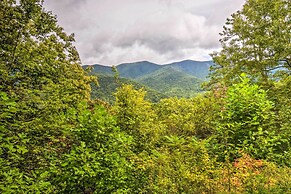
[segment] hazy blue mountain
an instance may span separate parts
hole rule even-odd
[[[129,63],[124,63],[117,66],[117,69],[121,77],[123,77],[131,79],[135,79],[155,71],[162,67],[161,66],[157,64],[146,61],[141,61],[143,62]]]
[[[152,72],[160,68],[161,68],[161,66],[157,64],[146,61],[140,61],[142,62],[129,63],[125,63],[117,65],[116,67],[121,77],[132,79],[134,79],[144,75]],[[92,72],[93,73],[104,74],[109,75],[113,75],[113,73],[111,67],[98,64],[93,64],[95,65],[84,65],[83,68],[92,67],[93,67]]]
[[[207,77],[209,73],[209,67],[214,64],[213,63],[212,61],[200,61],[184,60],[186,61],[176,62],[165,65],[166,66],[174,67],[179,69],[184,72],[194,76],[201,79],[205,80]]]
[[[95,73],[100,74],[109,75],[113,75],[112,69],[111,67],[98,64],[93,64],[95,65],[86,65],[82,66],[83,68],[84,69],[92,67],[90,68],[92,68],[91,71],[92,74],[97,74]]]
[[[214,63],[211,61],[201,61],[185,60],[185,61],[170,63],[172,64],[161,65],[153,63],[146,61],[137,62],[133,63],[124,63],[116,66],[117,70],[118,70],[121,77],[123,77],[131,79],[136,79],[145,75],[153,72],[159,69],[166,67],[174,67],[186,73],[194,76],[201,79],[205,80],[209,72],[209,67]],[[90,65],[95,69],[91,72],[93,73],[102,73],[112,75],[111,67],[97,64],[93,65]],[[88,65],[86,65],[82,67],[88,67]]]

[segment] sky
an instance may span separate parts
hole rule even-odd
[[[233,13],[242,8],[245,0],[46,0],[44,4],[45,9],[53,12],[57,17],[59,25],[63,27],[68,34],[74,33],[76,42],[74,43],[79,53],[83,65],[88,64],[117,65],[123,63],[141,61],[149,61],[160,64],[164,64],[188,59],[201,61],[208,60],[212,60],[209,54],[221,49],[219,41],[219,34],[222,30],[226,20]]]

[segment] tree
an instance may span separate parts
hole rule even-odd
[[[132,166],[128,158],[131,154],[130,146],[132,138],[116,126],[116,122],[113,116],[109,115],[103,106],[94,106],[89,109],[88,104],[84,103],[79,104],[78,109],[72,108],[67,116],[69,120],[76,120],[79,122],[70,128],[69,132],[71,136],[70,139],[73,143],[65,154],[63,154],[60,161],[62,165],[57,170],[59,171],[52,181],[52,184],[56,185],[58,193],[132,193],[130,186],[130,181],[132,180],[131,173]],[[58,166],[57,161],[52,161],[52,163]]]
[[[199,95],[193,98],[189,99],[181,99],[173,98],[163,99],[158,103],[156,104],[155,109],[157,113],[159,120],[164,124],[166,128],[167,134],[176,135],[182,137],[186,139],[196,137],[202,139],[209,137],[214,131],[214,121],[216,120],[219,106],[217,106],[217,100],[210,94]]]
[[[156,114],[153,109],[153,104],[148,101],[144,99],[146,93],[143,88],[138,90],[135,90],[132,85],[123,84],[117,91],[115,95],[116,99],[113,109],[117,124],[120,128],[123,131],[132,137],[131,149],[133,153],[129,159],[133,164],[135,168],[134,177],[132,183],[135,193],[142,193],[144,188],[148,186],[148,176],[150,165],[152,162],[151,155],[156,148],[159,141],[160,136],[163,132],[163,127],[160,123]]]
[[[280,149],[286,137],[279,133],[276,133],[274,127],[274,112],[273,114],[274,103],[267,99],[266,92],[257,85],[251,85],[249,79],[243,76],[241,79],[241,83],[235,84],[227,89],[225,104],[220,114],[220,118],[217,122],[217,132],[215,140],[218,143],[212,147],[217,150],[213,153],[220,153],[220,159],[225,160],[229,159],[232,161],[237,158],[243,153],[246,153],[256,159],[264,159],[275,160],[276,156],[273,155],[280,154],[282,157],[289,148],[287,147]],[[280,163],[282,161],[275,161]]]
[[[70,135],[67,131],[68,127],[76,124],[67,122],[66,112],[72,107],[76,107],[81,101],[89,100],[90,88],[89,84],[93,79],[85,74],[80,65],[78,54],[72,44],[74,40],[72,35],[66,35],[61,27],[57,25],[56,17],[43,9],[41,0],[1,0],[0,5],[0,99],[1,112],[0,140],[0,193],[17,193],[21,192],[36,193],[46,193],[53,192],[55,185],[51,185],[52,174],[50,170],[53,166],[51,161],[59,161],[61,155],[67,152],[71,144]]]
[[[213,67],[212,76],[212,83],[216,83],[222,80],[228,85],[232,84],[234,82],[239,82],[239,76],[241,73],[245,73],[251,76],[252,80],[258,83],[266,85],[274,73],[275,69],[284,71],[286,75],[290,74],[291,66],[291,56],[290,52],[291,36],[291,2],[288,0],[247,0],[242,10],[235,12],[227,21],[223,31],[220,35],[223,37],[220,40],[223,50],[213,54],[213,59],[216,65]]]
[[[157,116],[152,107],[152,103],[144,99],[146,93],[143,88],[138,90],[135,90],[132,85],[127,85],[123,84],[117,91],[115,95],[116,99],[114,107],[114,110],[118,125],[123,130],[134,137],[136,145],[137,152],[141,152],[143,150],[147,150],[148,146],[152,146],[152,144],[156,139],[161,128],[160,127],[156,120]]]
[[[34,1],[23,0],[18,4],[12,0],[5,0],[0,3],[1,14],[1,18],[0,59],[1,83],[1,90],[8,93],[9,95],[17,97],[17,99],[25,101],[32,97],[37,96],[43,100],[51,99],[55,101],[60,97],[65,104],[69,103],[73,104],[86,98],[89,98],[90,87],[87,83],[92,81],[91,77],[86,76],[80,65],[79,55],[71,43],[74,41],[73,35],[67,36],[61,27],[57,25],[56,18],[49,12],[44,11],[40,0],[32,0]],[[54,102],[58,109],[60,105]]]
[[[273,160],[280,161],[288,161],[290,157],[290,134],[290,116],[290,96],[288,92],[290,89],[289,83],[291,70],[291,57],[290,53],[291,35],[291,2],[287,0],[247,0],[242,10],[235,13],[228,19],[221,35],[222,50],[212,55],[216,65],[212,68],[212,72],[210,85],[217,87],[223,86],[225,88],[237,83],[241,82],[240,73],[246,74],[249,79],[250,83],[254,83],[258,86],[263,88],[266,92],[265,100],[273,102],[273,106],[270,110],[275,116],[272,122],[275,122],[274,129],[267,129],[273,131],[274,135],[282,139],[281,145],[272,146],[276,151],[272,154]],[[255,101],[259,99],[252,93],[249,100]],[[242,96],[237,96],[237,100],[243,97]],[[250,110],[253,108],[245,104]]]

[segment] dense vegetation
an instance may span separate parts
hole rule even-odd
[[[126,78],[121,78],[115,79],[117,78],[111,75],[101,74],[94,74],[96,73],[92,74],[92,75],[97,77],[98,81],[98,85],[94,84],[91,84],[91,90],[92,88],[91,94],[91,98],[92,100],[97,99],[99,99],[105,102],[112,104],[114,103],[115,99],[114,93],[116,92],[118,88],[124,84],[132,85],[134,89],[138,89],[137,90],[142,88],[146,90],[147,92],[145,98],[146,99],[154,103],[160,101],[160,100],[169,97],[164,94],[157,92],[157,91],[147,87],[143,85],[133,81]]]
[[[213,69],[208,87],[209,91],[190,99],[166,98],[154,104],[145,99],[146,92],[142,88],[136,89],[131,85],[123,84],[116,90],[115,103],[111,106],[99,100],[90,101],[90,83],[95,82],[95,78],[90,76],[81,68],[77,52],[72,45],[73,37],[65,34],[52,14],[44,10],[40,0],[22,0],[18,3],[13,0],[1,0],[0,5],[0,143],[0,193],[7,193],[244,193],[291,193],[291,154],[290,150],[291,136],[291,111],[290,20],[290,1],[282,0],[248,0],[242,10],[232,15],[225,26],[221,41],[223,47],[222,51],[213,55],[216,65]]]

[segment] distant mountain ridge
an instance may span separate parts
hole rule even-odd
[[[140,61],[142,62],[128,63],[124,63],[117,66],[116,65],[118,72],[119,72],[121,77],[124,77],[130,79],[136,79],[145,75],[153,72],[161,68],[160,65],[146,61]]]
[[[208,78],[207,77],[209,73],[209,68],[212,64],[213,66],[213,61],[201,61],[185,60],[183,61],[170,63],[168,64],[158,64],[147,61],[143,61],[130,63],[123,63],[116,66],[117,69],[121,77],[124,77],[130,79],[135,79],[139,77],[143,76],[159,69],[171,66],[172,67],[179,69],[185,73],[192,75],[196,77],[204,80]],[[94,68],[92,72],[93,73],[99,73],[113,75],[113,72],[111,71],[111,67],[98,64],[93,64],[95,65],[84,65],[83,68],[90,66]]]
[[[177,68],[189,74],[201,79],[207,79],[207,77],[209,74],[209,67],[213,65],[213,61],[201,61],[183,60],[185,61],[171,63],[164,66],[169,66]]]
[[[148,90],[155,91],[169,97],[184,97],[188,98],[194,96],[198,93],[202,91],[200,84],[208,80],[209,69],[212,64],[213,66],[213,61],[201,61],[183,60],[185,61],[176,62],[162,65],[146,61],[143,61],[131,63],[123,63],[116,66],[117,69],[121,78],[125,78],[131,81],[131,83],[137,82],[136,86],[137,85],[144,85]],[[84,70],[87,66],[93,67],[91,73],[97,75],[104,77],[104,75],[113,77],[112,67],[96,64],[94,65],[83,65]],[[102,83],[102,87],[104,87],[99,89],[104,91],[107,89],[106,84]]]

